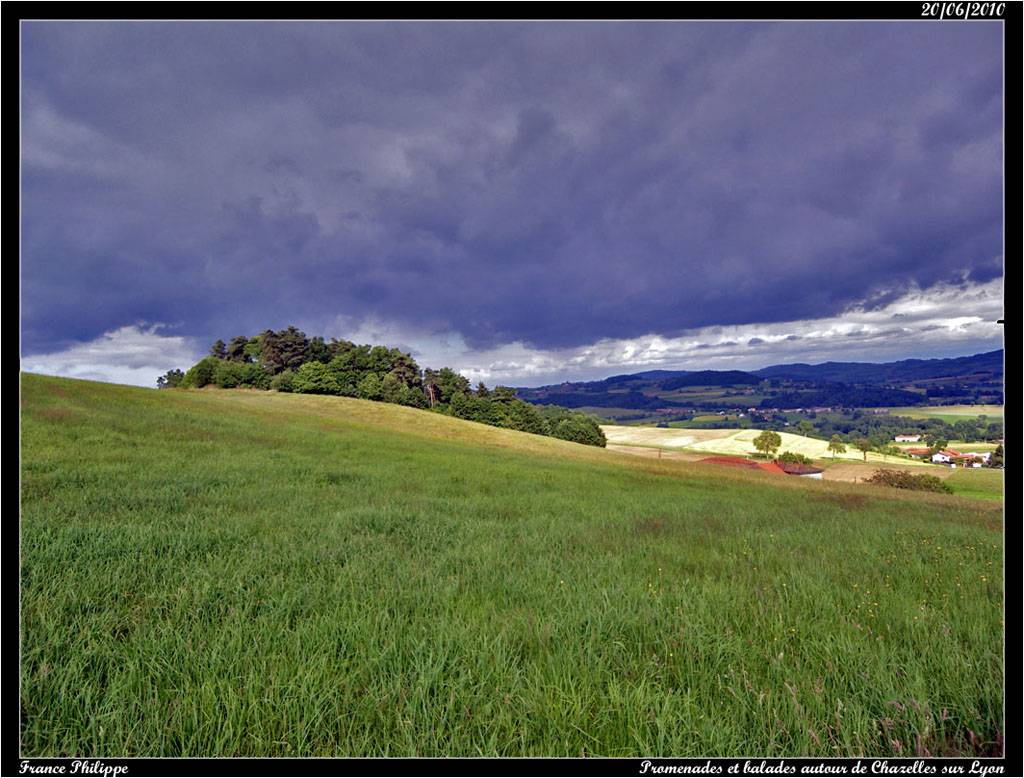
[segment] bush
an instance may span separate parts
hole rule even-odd
[[[255,364],[244,364],[245,371],[243,374],[243,384],[256,389],[269,390],[271,387],[272,376],[260,366]]]
[[[320,362],[308,362],[301,365],[295,373],[292,382],[292,391],[300,393],[326,394],[335,395],[340,394],[340,388],[336,379],[327,366]]]
[[[398,403],[404,405],[424,409],[427,407],[427,401],[422,391],[416,388],[405,386],[402,390]]]
[[[809,464],[807,465],[813,464],[813,460],[807,456],[787,451],[778,456],[778,461],[788,463]]]
[[[357,396],[363,399],[379,401],[383,399],[383,387],[380,377],[375,373],[370,373],[366,374],[359,382],[357,386]]]
[[[214,371],[212,383],[221,388],[234,388],[242,384],[243,378],[243,369],[245,365],[241,363],[218,360],[219,362]]]
[[[219,360],[214,370],[212,383],[221,388],[233,388],[242,386],[265,390],[270,388],[271,377],[260,365],[224,360]]]
[[[201,388],[213,382],[217,367],[221,364],[221,360],[211,356],[201,360],[188,370],[181,382],[181,387],[192,388]]]
[[[294,371],[287,369],[274,376],[270,383],[270,388],[276,391],[290,393],[294,392]]]
[[[883,469],[878,469],[870,478],[866,479],[867,483],[903,489],[953,494],[952,488],[936,476],[924,474],[913,475],[907,471]]]
[[[172,369],[157,379],[157,387],[162,389],[165,388],[175,388],[181,386],[185,375],[180,369]]]

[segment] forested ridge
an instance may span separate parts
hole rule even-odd
[[[243,387],[284,392],[345,396],[417,407],[480,423],[554,437],[588,445],[605,446],[605,437],[595,417],[556,406],[537,407],[516,397],[515,389],[502,386],[488,388],[482,381],[473,389],[468,379],[450,368],[422,369],[409,353],[379,345],[358,345],[346,340],[310,337],[292,325],[280,331],[267,330],[256,336],[237,335],[227,342],[216,340],[208,355],[184,372],[175,368],[156,380],[159,388]]]

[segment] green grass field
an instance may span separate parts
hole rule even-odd
[[[974,442],[958,440],[950,440],[946,447],[959,451],[967,452],[967,451],[983,453],[995,451],[1000,444],[996,443]]]
[[[646,459],[447,418],[430,412],[349,399],[244,391],[161,391],[24,375],[21,387],[21,755],[664,755],[843,755],[990,754],[1003,731],[1003,550],[1001,506],[988,502]]]
[[[1002,501],[1004,494],[1004,479],[1003,470],[999,469],[979,468],[980,469],[969,468],[967,469],[957,469],[946,479],[946,483],[950,485],[956,494],[977,499],[984,499]]]
[[[902,416],[915,419],[935,418],[953,424],[964,419],[983,415],[992,421],[1003,420],[1003,405],[951,405],[949,406],[916,406],[889,408],[889,414],[896,416]]]

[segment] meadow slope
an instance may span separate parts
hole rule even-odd
[[[672,460],[658,461],[466,422],[408,408],[348,399],[233,390],[161,391],[25,375],[21,378],[21,742],[23,755],[822,755],[990,754],[1001,748],[1003,680],[1002,510],[990,502],[778,477]]]

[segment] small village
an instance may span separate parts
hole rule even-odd
[[[937,451],[927,447],[907,447],[902,452],[911,458],[920,460],[929,459],[935,464],[946,465],[950,467],[979,468],[987,466],[991,462],[992,452],[986,451],[959,451],[944,447]],[[894,443],[918,443],[922,441],[923,435],[897,435],[894,439]],[[1002,445],[1004,439],[1000,438],[997,442]]]

